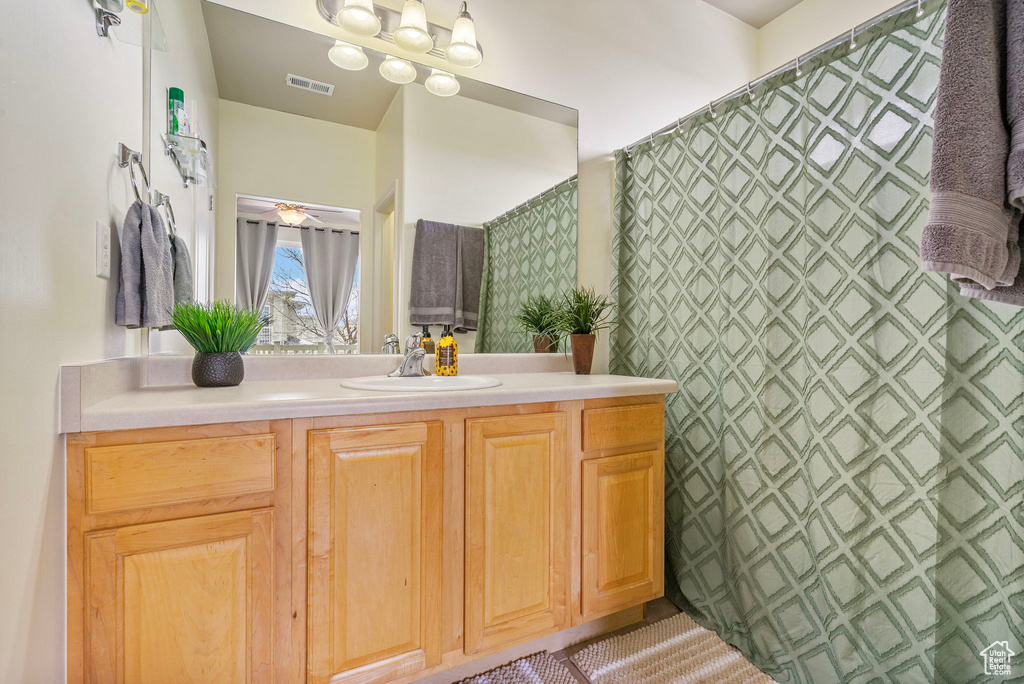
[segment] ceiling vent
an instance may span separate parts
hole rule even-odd
[[[310,91],[329,96],[333,94],[334,89],[334,85],[329,84],[298,76],[289,73],[286,78],[286,84],[290,86]]]

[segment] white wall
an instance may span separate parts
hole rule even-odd
[[[59,12],[46,3],[4,3],[4,17],[0,24],[0,148],[6,163],[0,165],[0,329],[0,379],[0,550],[0,681],[12,684],[47,684],[64,680],[65,617],[64,466],[63,439],[57,434],[58,378],[60,364],[139,354],[141,333],[116,327],[112,321],[116,279],[104,280],[95,276],[95,221],[114,229],[133,199],[126,172],[115,165],[118,142],[143,150],[143,73],[141,48],[96,36],[92,7],[86,2],[63,3]]]
[[[416,221],[422,219],[472,226],[479,226],[577,173],[577,128],[462,97],[440,98],[429,93],[421,84],[403,86],[405,123],[404,142],[403,222],[401,236],[402,291],[399,321],[408,322],[413,247]],[[475,332],[459,336],[460,352],[471,353],[475,343]],[[400,337],[418,330],[409,327],[400,331]]]
[[[221,100],[217,202],[217,222],[215,260],[216,298],[234,301],[235,247],[235,216],[236,198],[238,194],[354,209],[361,211],[360,242],[361,254],[372,253],[373,211],[375,200],[375,132],[230,101]],[[365,292],[373,275],[371,260],[363,259],[360,274],[360,291]],[[364,306],[363,315],[371,310]]]
[[[898,4],[897,0],[859,0],[853,1],[831,0],[804,0],[802,2],[760,29],[757,36],[757,69],[759,74],[769,72],[826,41],[882,13]]]

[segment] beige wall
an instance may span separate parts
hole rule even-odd
[[[769,72],[826,41],[882,13],[898,4],[898,0],[803,0],[802,2],[760,29],[757,36],[757,69],[759,74]]]
[[[401,230],[400,251],[402,294],[400,298],[400,321],[408,322],[413,247],[416,220],[423,219],[473,226],[480,226],[577,172],[577,128],[461,97],[439,98],[429,93],[421,84],[403,86],[405,122],[404,143],[403,222]],[[475,332],[459,336],[460,351],[467,353],[474,351]],[[401,337],[417,330],[407,325],[400,333]]]
[[[362,254],[372,253],[372,220],[375,197],[375,132],[362,129],[228,101],[220,100],[220,126],[215,273],[216,298],[234,301],[235,251],[235,207],[238,194],[355,209],[361,211],[360,244]],[[362,260],[360,291],[364,292],[372,275],[370,260]]]

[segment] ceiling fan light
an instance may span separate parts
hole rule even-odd
[[[306,215],[302,212],[293,208],[287,208],[279,211],[278,214],[281,220],[290,225],[297,225],[302,223],[306,219]]]
[[[381,75],[390,82],[402,85],[410,83],[414,81],[416,77],[416,68],[408,61],[388,54],[379,69]]]
[[[428,91],[435,95],[442,97],[448,97],[456,95],[459,91],[461,86],[457,79],[453,74],[437,69],[432,69],[431,75],[426,79],[425,84]]]
[[[482,55],[477,45],[475,24],[468,11],[467,4],[463,1],[458,17],[453,25],[451,41],[445,52],[445,57],[449,63],[457,66],[470,68],[478,66],[482,61]]]
[[[407,51],[415,53],[428,53],[434,46],[433,40],[428,32],[425,8],[421,0],[406,0],[402,11],[400,25],[393,35],[394,44]]]
[[[332,63],[343,69],[356,71],[364,69],[368,64],[368,58],[361,47],[338,40],[336,40],[334,46],[328,51],[328,56]]]
[[[346,0],[343,8],[338,12],[336,19],[339,25],[353,34],[372,37],[377,35],[381,29],[381,22],[375,13],[372,0]]]

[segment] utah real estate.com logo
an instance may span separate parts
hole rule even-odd
[[[1010,658],[1016,654],[1010,650],[1008,641],[998,641],[993,643],[978,654],[984,659],[984,674],[992,676],[1009,676],[1011,672]]]

